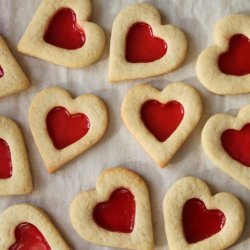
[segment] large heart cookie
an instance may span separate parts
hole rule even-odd
[[[204,50],[200,55],[197,61],[196,69],[197,75],[202,84],[209,90],[214,93],[222,95],[246,93],[250,92],[250,27],[250,18],[248,15],[234,14],[233,15],[227,16],[220,20],[215,27],[214,35],[215,45]]]
[[[250,105],[240,108],[240,111],[237,117],[234,117],[227,114],[217,114],[213,116],[208,120],[203,129],[202,134],[202,144],[204,149],[206,153],[212,161],[226,173],[239,182],[247,188],[250,189],[250,159],[249,155],[250,149]]]
[[[32,180],[28,158],[22,134],[19,128],[15,122],[5,117],[0,116],[0,195],[8,195],[27,194],[32,192],[33,190]]]
[[[185,58],[187,49],[187,42],[184,33],[179,29],[171,25],[162,25],[160,14],[154,7],[148,4],[132,4],[127,7],[118,14],[113,24],[111,39],[109,65],[109,81],[112,82],[149,77],[167,73],[172,71],[179,67]]]
[[[13,56],[10,51],[3,38],[0,35],[0,97],[3,97],[11,95],[19,92],[29,87],[29,84],[30,86],[29,80],[18,64]]]
[[[174,83],[167,86],[164,90],[160,91],[150,85],[144,84],[138,85],[130,90],[124,99],[122,104],[121,113],[124,123],[128,129],[136,139],[159,166],[164,167],[166,166],[177,151],[197,124],[200,119],[202,110],[202,105],[200,97],[197,91],[192,87],[183,83]]]
[[[29,120],[30,126],[35,142],[49,172],[53,172],[57,170],[70,160],[82,153],[99,141],[103,136],[106,130],[108,122],[108,114],[105,105],[100,98],[90,94],[82,95],[73,100],[68,92],[61,88],[57,87],[51,87],[39,92],[34,98],[29,110]]]
[[[165,229],[168,241],[169,249],[176,250],[182,250],[207,249],[212,250],[225,249],[237,241],[243,231],[245,219],[244,209],[239,200],[231,194],[227,193],[219,193],[213,196],[205,182],[195,177],[184,177],[176,182],[167,193],[163,202],[163,209],[165,224]]]
[[[0,249],[16,250],[19,249],[32,249],[55,250],[70,250],[70,248],[63,239],[58,231],[44,212],[38,208],[32,206],[27,204],[20,204],[9,207],[1,213],[0,218]]]
[[[91,13],[91,4],[90,0],[43,0],[18,45],[18,50],[23,53],[28,55],[37,57],[50,62],[67,67],[74,68],[78,68],[85,67],[95,62],[100,58],[105,46],[105,35],[103,30],[97,25],[88,21]]]
[[[151,216],[149,197],[147,187],[143,180],[135,173],[124,168],[111,168],[103,172],[99,177],[94,191],[83,192],[77,195],[71,204],[70,215],[73,226],[77,232],[83,239],[96,244],[120,248],[152,250],[154,247]]]

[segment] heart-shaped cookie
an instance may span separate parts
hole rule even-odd
[[[30,86],[29,80],[16,61],[9,49],[3,38],[0,35],[0,97],[3,97],[11,95],[19,92],[29,87],[29,84]]]
[[[22,134],[17,124],[13,121],[5,117],[0,116],[0,196],[10,195],[25,194],[31,193],[33,190],[32,180],[28,158]]]
[[[211,117],[206,123],[203,129],[202,134],[202,145],[206,153],[211,160],[220,168],[226,173],[250,190],[250,161],[249,157],[250,139],[250,131],[249,127],[250,121],[250,104],[241,108],[237,117],[232,116],[227,114],[217,114]]]
[[[164,88],[164,90],[160,91],[150,85],[144,84],[138,85],[130,90],[122,102],[121,115],[126,126],[131,133],[158,165],[162,167],[166,166],[179,148],[197,124],[200,119],[202,110],[202,105],[200,97],[197,91],[192,87],[183,83],[173,83]]]
[[[51,87],[39,92],[34,98],[29,110],[29,120],[30,126],[35,142],[49,172],[53,172],[61,168],[64,164],[85,151],[99,141],[103,136],[106,130],[108,123],[108,114],[105,105],[100,98],[90,94],[82,95],[73,100],[68,92],[61,88],[57,87]]]
[[[85,67],[95,62],[100,58],[105,46],[105,35],[103,30],[97,25],[88,21],[92,9],[90,0],[75,0],[71,1],[67,0],[43,0],[18,45],[18,50],[23,53],[32,56],[45,60],[49,62],[71,68],[80,68]]]
[[[70,248],[63,239],[58,231],[44,212],[38,208],[27,204],[18,204],[10,207],[3,211],[0,216],[0,249],[16,250],[17,249],[28,249],[59,250],[70,250]]]
[[[139,249],[152,250],[154,247],[151,216],[149,197],[147,187],[143,180],[135,173],[124,168],[112,168],[104,171],[98,178],[96,186],[96,190],[92,191],[83,192],[77,195],[71,204],[70,215],[73,226],[79,235],[84,239],[93,243],[106,246],[130,249]]]
[[[162,25],[160,14],[154,7],[148,4],[131,4],[119,13],[113,24],[111,39],[109,65],[109,81],[114,82],[149,77],[164,74],[172,71],[179,67],[185,58],[187,49],[187,41],[183,32],[179,29],[171,25]]]
[[[163,203],[163,209],[165,224],[165,229],[168,241],[169,249],[175,250],[208,249],[212,250],[225,249],[237,241],[243,231],[245,220],[245,216],[244,209],[239,200],[231,194],[227,193],[219,193],[213,196],[212,195],[206,183],[199,179],[194,177],[184,177],[179,180],[170,188],[165,197]]]
[[[214,34],[215,45],[204,50],[200,55],[197,61],[196,68],[197,75],[202,84],[211,92],[222,95],[246,93],[250,92],[250,38],[250,15],[234,14],[225,17],[216,24]]]

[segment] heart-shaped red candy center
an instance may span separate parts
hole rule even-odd
[[[151,133],[155,136],[158,141],[163,142],[175,131],[181,122],[183,118],[184,114],[184,110],[183,105],[176,101],[171,101],[165,104],[163,104],[155,100],[149,100],[142,105],[141,110],[141,118],[144,124]]]
[[[96,223],[101,227],[107,230],[114,232],[127,233],[131,233],[134,228],[135,215],[136,207],[135,200],[133,195],[128,189],[124,188],[119,188],[114,191],[111,195],[110,199],[106,202],[100,203],[94,208],[93,213],[93,217]]]
[[[226,222],[226,219],[224,215],[221,211],[216,209],[210,210],[207,209],[202,201],[196,198],[192,198],[187,201],[184,205],[182,213],[182,219],[184,234],[187,241],[190,244],[198,242],[210,237],[215,234],[219,232],[224,226]]]
[[[1,79],[4,75],[4,72],[2,67],[0,65],[0,77]]]
[[[218,64],[221,71],[224,73],[229,75],[242,76],[250,73],[250,39],[245,36],[241,34],[237,34],[237,35],[232,36],[229,42],[229,50],[219,56]]]
[[[29,223],[22,223],[17,226],[15,230],[16,243],[14,243],[10,248],[9,246],[9,250],[51,250],[51,249],[44,237],[38,229],[33,225]]]
[[[90,123],[88,117],[84,114],[80,114],[82,113],[71,115],[64,107],[55,107],[48,113],[46,121],[47,125],[47,129],[50,136],[56,149],[62,149],[70,145],[79,140],[86,135],[90,127]]]
[[[229,129],[223,132],[221,139],[222,145],[226,152],[235,160],[239,162],[248,167],[250,167],[250,124],[247,124],[239,131],[233,129]]]
[[[167,52],[167,44],[163,39],[159,38],[153,36],[153,32],[151,26],[145,23],[135,23],[129,30],[129,31],[126,38],[126,60],[131,63],[143,63],[152,62],[157,60],[163,57]]]
[[[12,175],[12,163],[11,158],[10,149],[8,145],[4,140],[0,138],[0,179],[6,179],[11,177]]]
[[[53,16],[51,20],[44,36],[44,40],[48,43],[57,47],[63,48],[64,49],[73,50],[81,48],[84,45],[85,41],[85,35],[84,30],[77,26],[75,13],[72,9],[66,8],[62,8]]]

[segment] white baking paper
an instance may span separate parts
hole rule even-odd
[[[95,64],[85,69],[72,70],[57,66],[38,59],[25,56],[17,52],[16,46],[39,4],[41,0],[0,0],[0,31],[8,43],[14,54],[32,81],[32,86],[27,90],[19,94],[0,100],[0,114],[10,117],[19,123],[23,131],[29,154],[35,190],[31,195],[24,196],[0,198],[0,212],[12,204],[27,202],[38,206],[45,210],[58,227],[68,243],[76,250],[91,250],[110,249],[87,243],[81,239],[72,227],[69,217],[69,209],[71,201],[79,192],[95,188],[95,182],[101,171],[110,167],[123,166],[139,172],[148,184],[152,206],[156,250],[168,249],[164,228],[162,209],[162,200],[166,192],[173,183],[181,177],[189,175],[200,177],[208,183],[214,193],[223,191],[230,192],[238,196],[244,205],[247,215],[250,215],[250,192],[221,171],[207,158],[202,149],[200,141],[201,129],[209,116],[218,112],[227,112],[235,115],[241,106],[250,103],[250,95],[226,96],[217,96],[207,91],[197,80],[195,72],[195,62],[200,51],[213,43],[212,34],[214,25],[221,17],[233,13],[243,13],[250,14],[250,0],[244,0],[139,0],[93,0],[93,11],[92,20],[104,27],[108,42],[110,37],[112,23],[116,15],[128,4],[138,2],[147,2],[152,4],[161,11],[163,23],[172,23],[184,30],[188,38],[189,46],[188,56],[181,68],[170,74],[155,78],[128,82],[115,85],[110,85],[107,80],[109,41],[101,59]],[[107,104],[110,116],[109,128],[104,138],[94,147],[71,162],[61,170],[51,175],[47,173],[38,151],[32,138],[27,119],[28,108],[34,95],[45,87],[57,85],[67,89],[75,96],[85,93],[91,93],[100,96]],[[146,82],[160,88],[174,81],[184,81],[194,86],[201,92],[204,105],[204,113],[200,123],[173,159],[167,169],[159,169],[130,134],[123,124],[120,115],[121,102],[127,91],[137,83]],[[238,242],[230,249],[245,250],[250,249],[250,220],[248,216],[244,232]]]

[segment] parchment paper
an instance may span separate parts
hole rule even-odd
[[[151,0],[147,1],[125,0],[93,0],[93,11],[92,20],[105,28],[108,41],[110,37],[112,23],[116,15],[128,4],[136,2],[147,2],[152,4],[161,11],[163,23],[171,23],[181,28],[186,32],[189,42],[189,50],[187,58],[183,66],[173,73],[152,79],[133,81],[116,85],[112,85],[107,82],[108,56],[109,47],[108,43],[104,54],[99,62],[85,69],[75,70],[70,70],[50,64],[41,60],[23,55],[17,52],[16,46],[39,4],[41,0],[0,0],[0,31],[7,41],[14,54],[32,81],[32,86],[27,90],[17,95],[5,98],[0,100],[0,114],[5,115],[17,121],[23,130],[28,150],[35,188],[34,192],[30,195],[24,196],[0,198],[0,212],[12,204],[27,202],[38,206],[45,210],[58,227],[69,244],[76,250],[89,250],[110,249],[93,245],[83,241],[73,229],[69,217],[69,206],[75,195],[82,191],[95,188],[96,179],[102,170],[109,167],[124,166],[141,174],[148,184],[151,197],[156,250],[167,249],[167,243],[164,228],[162,209],[162,200],[169,187],[178,179],[183,176],[192,175],[202,178],[208,183],[214,193],[223,191],[230,192],[238,196],[243,203],[248,216],[250,211],[250,192],[221,171],[207,158],[202,149],[200,141],[201,130],[208,117],[214,113],[223,112],[235,114],[241,106],[250,103],[250,95],[242,95],[221,97],[208,92],[197,80],[195,72],[195,62],[200,51],[213,43],[212,34],[214,25],[221,17],[233,13],[245,13],[250,14],[250,0]],[[61,170],[50,176],[47,172],[32,138],[28,123],[27,114],[29,105],[33,96],[38,92],[46,87],[56,85],[66,88],[75,96],[85,93],[93,93],[104,99],[108,106],[110,117],[110,124],[104,139],[94,147],[71,162]],[[137,83],[147,82],[159,88],[163,88],[167,84],[174,81],[183,81],[195,86],[202,94],[204,109],[202,120],[171,162],[168,168],[162,170],[155,164],[139,145],[124,126],[120,117],[120,106],[123,98],[129,89]],[[248,217],[244,232],[239,241],[231,249],[243,250],[250,249],[250,220]]]

